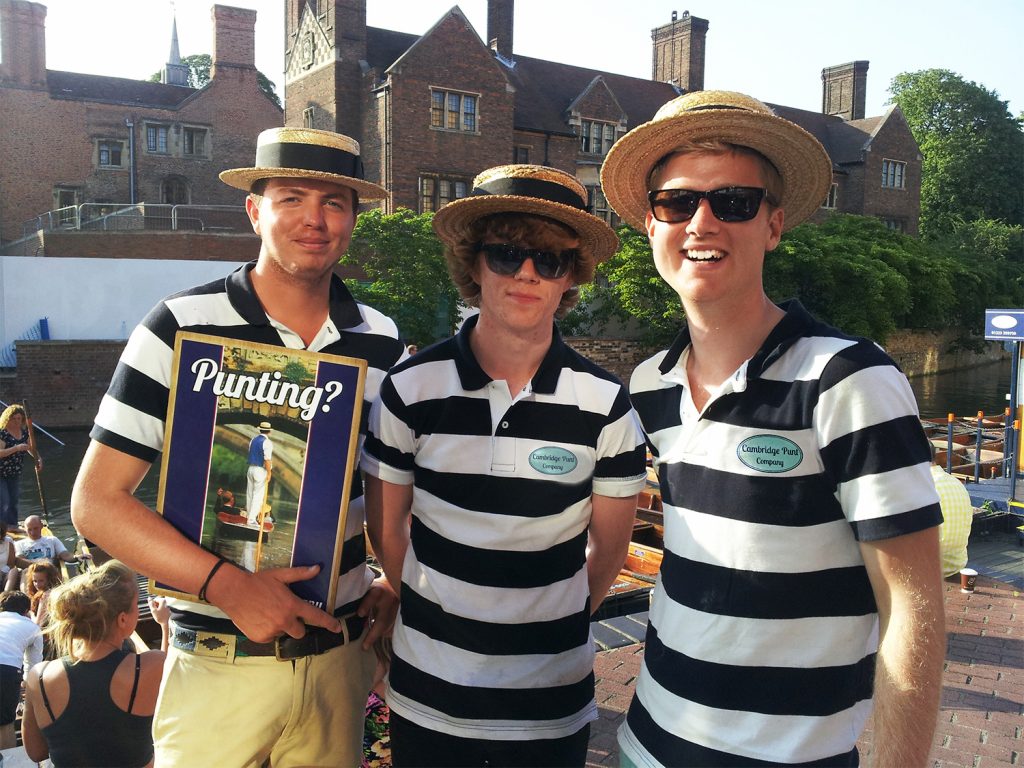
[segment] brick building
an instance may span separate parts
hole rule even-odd
[[[704,59],[708,21],[684,13],[652,31],[652,80],[514,55],[514,0],[488,0],[486,44],[456,5],[421,36],[366,26],[366,0],[286,0],[285,124],[339,130],[361,141],[368,176],[392,190],[391,206],[427,212],[467,193],[474,175],[486,167],[514,161],[549,164],[576,174],[590,190],[592,209],[617,224],[598,187],[599,168],[611,144],[633,127],[650,119],[661,105],[683,92],[704,89]],[[835,185],[818,216],[827,216],[831,210],[877,216],[893,227],[912,233],[917,231],[921,159],[917,145],[897,107],[878,117],[864,117],[867,62],[855,62],[823,70],[823,113],[772,105],[780,114],[804,126],[822,141],[835,163]]]
[[[22,238],[25,223],[45,212],[85,204],[163,203],[203,205],[241,205],[240,194],[217,180],[219,170],[251,164],[259,131],[282,123],[282,110],[259,89],[255,64],[255,11],[218,5],[212,7],[213,39],[211,80],[200,90],[183,85],[185,69],[177,55],[176,35],[161,83],[49,70],[45,66],[45,5],[25,0],[0,0],[0,146],[0,244]]]

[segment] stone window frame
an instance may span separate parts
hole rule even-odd
[[[315,127],[315,106],[309,106],[303,110],[303,127],[311,129]]]
[[[884,225],[890,230],[905,234],[907,231],[907,222],[905,218],[881,217]]]
[[[210,158],[211,140],[211,131],[209,127],[192,125],[181,125],[181,151],[182,157],[188,158],[205,160]],[[195,144],[195,137],[201,137],[202,141],[199,151],[196,151]]]
[[[171,131],[172,127],[170,123],[146,120],[144,124],[144,146],[147,154],[166,155],[171,155]],[[161,137],[162,139],[162,149],[161,146]]]
[[[434,130],[479,135],[480,105],[481,93],[435,86],[430,86],[429,119],[429,129]],[[457,106],[453,107],[452,98],[458,99]],[[453,119],[456,125],[452,126]]]
[[[526,164],[530,163],[530,153],[531,147],[528,145],[522,145],[518,144],[513,146],[513,164]]]
[[[95,140],[95,163],[97,168],[113,170],[120,170],[126,168],[127,148],[127,139],[105,138],[99,138]],[[110,162],[113,152],[116,152],[119,162],[116,163]],[[105,152],[108,160],[104,163],[104,156]]]
[[[882,163],[881,184],[882,188],[891,189],[906,189],[906,175],[907,165],[906,161],[901,161],[887,158],[883,158]]]
[[[837,209],[838,193],[838,182],[832,182],[825,199],[821,204],[821,208],[832,210]]]
[[[468,195],[471,188],[471,179],[457,175],[437,174],[421,174],[418,179],[418,213],[435,212],[452,200],[464,198]]]
[[[616,130],[618,123],[610,121],[584,118],[580,122],[579,134],[580,144],[580,153],[601,157],[606,155],[616,140],[617,136]],[[594,137],[594,127],[600,127],[600,136]],[[594,148],[596,138],[596,151]]]

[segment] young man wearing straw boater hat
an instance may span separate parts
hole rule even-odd
[[[584,765],[591,719],[596,719],[590,617],[606,593],[623,562],[645,473],[642,437],[622,383],[565,345],[553,323],[577,301],[577,286],[592,279],[595,265],[613,255],[619,241],[605,222],[586,211],[586,190],[568,173],[537,165],[510,165],[488,169],[476,177],[471,196],[446,205],[434,216],[434,230],[445,245],[449,269],[466,303],[481,308],[453,338],[420,352],[387,375],[371,414],[362,468],[381,479],[385,537],[381,557],[386,574],[402,597],[387,699],[391,712],[392,755],[395,766]]]
[[[221,280],[176,294],[160,302],[132,333],[98,413],[72,499],[72,516],[79,531],[143,574],[205,598],[206,602],[173,601],[173,639],[154,725],[157,764],[164,766],[204,764],[222,766],[357,765],[360,761],[364,707],[377,662],[370,645],[390,627],[396,610],[394,593],[365,567],[362,492],[357,483],[350,505],[335,606],[325,613],[293,595],[287,584],[314,576],[316,568],[296,567],[248,573],[189,541],[131,494],[162,449],[175,333],[182,330],[367,359],[366,398],[371,401],[386,370],[406,355],[393,320],[354,300],[332,270],[349,245],[359,201],[385,199],[386,189],[364,180],[357,142],[332,132],[277,127],[259,134],[255,167],[223,171],[221,180],[248,193],[245,210],[262,242],[258,259]],[[376,521],[370,520],[371,535],[377,536]]]
[[[783,232],[809,217],[825,197],[833,176],[829,156],[814,137],[752,98],[733,92],[707,91],[679,96],[613,146],[602,169],[602,185],[609,202],[626,222],[647,232],[658,272],[679,294],[688,322],[673,345],[636,368],[629,386],[657,465],[665,516],[665,553],[648,623],[644,662],[633,702],[619,736],[624,765],[856,765],[856,741],[874,704],[874,762],[879,765],[924,765],[937,713],[944,648],[943,613],[936,529],[941,517],[929,474],[929,452],[908,381],[879,347],[814,320],[796,300],[777,305],[766,296],[761,275],[766,253],[776,248]]]

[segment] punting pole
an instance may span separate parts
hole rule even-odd
[[[947,456],[946,469],[947,473],[952,473],[953,441],[954,421],[955,417],[954,413],[950,412],[947,415]]]
[[[23,401],[22,406],[25,412],[25,418],[28,435],[29,446],[35,469],[35,474],[37,482],[37,488],[41,507],[44,519],[48,518],[48,514],[42,482],[41,475],[41,464],[35,437],[35,429],[30,414],[27,401]]]
[[[37,430],[53,440],[61,446],[64,447],[65,443],[50,433],[40,426],[36,425]],[[1,400],[0,401],[0,407],[5,408],[9,406],[9,404]]]

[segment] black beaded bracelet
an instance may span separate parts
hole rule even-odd
[[[218,560],[211,569],[200,589],[197,596],[203,602],[209,602],[206,594],[214,576],[221,567],[229,561],[223,557],[218,555]]]

